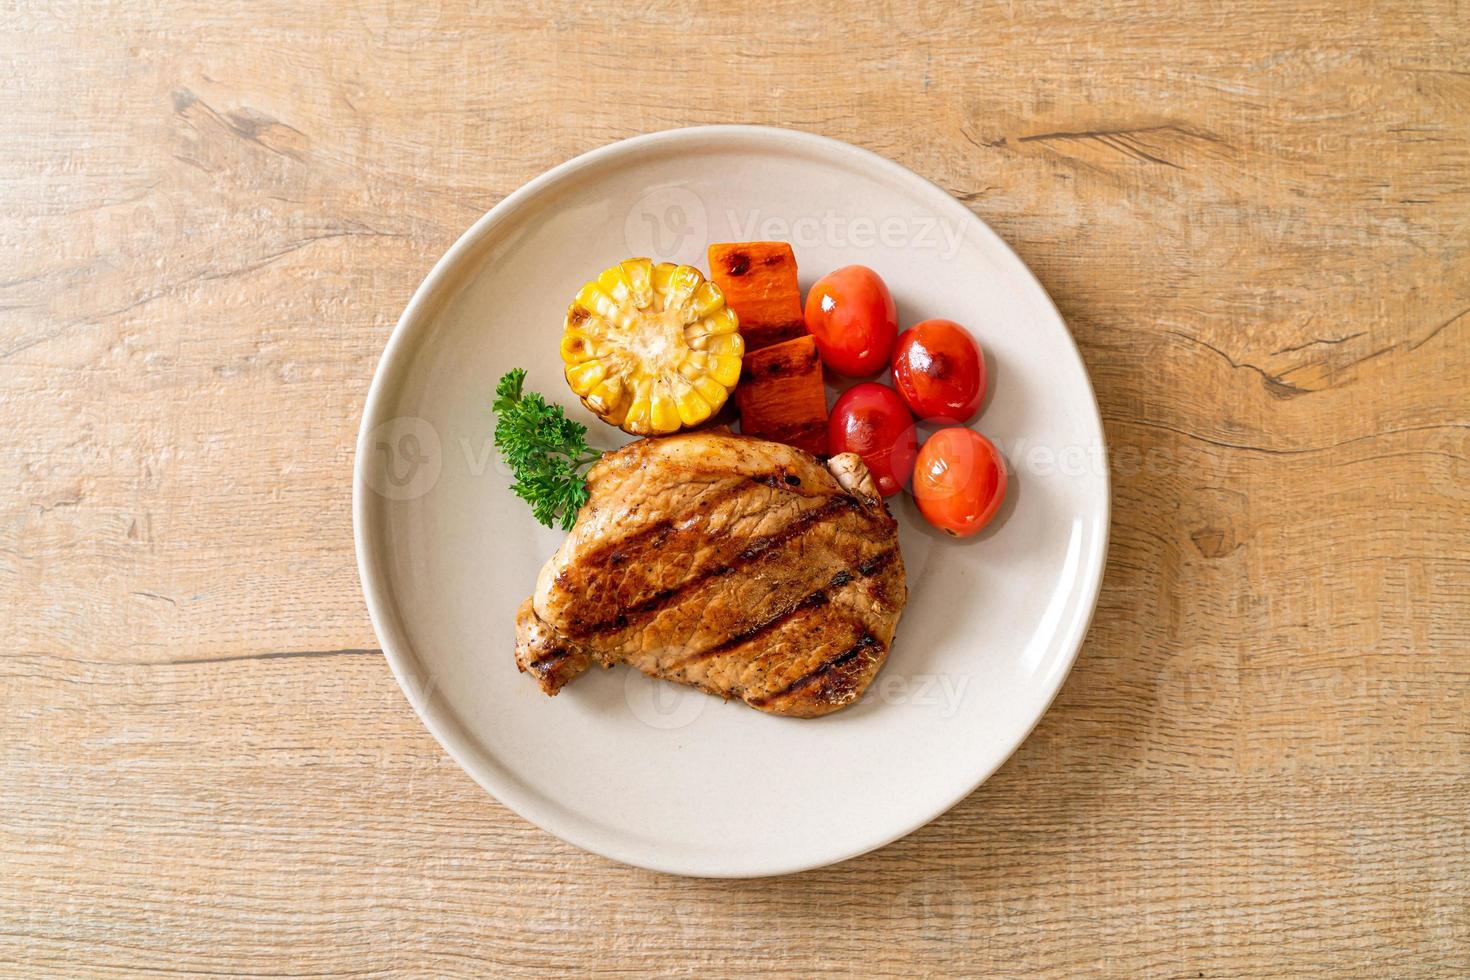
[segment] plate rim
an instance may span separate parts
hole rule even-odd
[[[714,878],[757,878],[797,873],[844,862],[879,849],[933,822],[972,794],[1010,759],[1047,714],[1075,665],[1096,614],[1110,545],[1112,483],[1105,427],[1090,374],[1069,326],[1049,293],[1021,257],[986,222],[935,182],[871,150],[816,133],[764,125],[720,124],[672,128],[638,135],[593,148],[546,170],[509,193],[470,225],[434,264],[414,292],[389,335],[365,397],[354,451],[352,501],[354,547],[360,582],[373,630],[395,679],[423,725],[461,769],[496,801],[539,829],[584,850],[623,864],[674,875]],[[409,674],[410,657],[398,648],[383,574],[372,558],[368,531],[370,498],[373,494],[365,474],[371,433],[386,420],[382,410],[389,399],[388,378],[405,355],[425,310],[454,276],[465,258],[498,223],[527,200],[583,169],[689,139],[749,140],[756,146],[786,143],[875,166],[901,182],[917,182],[943,197],[955,219],[1008,254],[1054,315],[1080,369],[1102,452],[1100,530],[1095,561],[1085,572],[1083,603],[1087,615],[1075,617],[1063,644],[1065,665],[1054,673],[1040,710],[989,768],[930,814],[878,839],[809,860],[749,867],[696,867],[626,853],[604,841],[561,826],[515,790],[495,783],[470,760],[471,753],[461,740],[468,737],[457,720],[440,718]]]

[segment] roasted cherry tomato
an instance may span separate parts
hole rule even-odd
[[[921,322],[903,333],[898,339],[892,362],[894,385],[915,415],[921,419],[950,421],[961,424],[968,422],[978,410],[985,395],[987,383],[986,367],[979,345],[965,328],[950,320],[932,319]]]
[[[1004,499],[1007,485],[1007,473],[1003,459],[994,445],[982,435],[968,428],[952,427],[936,431],[919,450],[913,478],[913,494],[920,511],[931,524],[953,536],[962,537],[973,534],[989,524]]]
[[[896,392],[880,383],[866,382],[854,386],[838,398],[830,414],[828,426],[829,451],[833,453],[852,452],[861,456],[882,495],[889,496],[900,490],[910,481],[918,448],[917,436],[910,413]]]
[[[897,333],[896,307],[888,289],[876,272],[862,265],[849,265],[822,277],[809,291],[804,308],[804,322],[815,339],[823,362],[840,374],[855,377],[874,375],[887,365]]]

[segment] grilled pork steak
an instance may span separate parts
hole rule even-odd
[[[774,714],[811,718],[856,702],[884,662],[907,595],[896,527],[860,458],[851,454],[836,456],[825,467],[812,456],[785,445],[714,430],[637,441],[602,458],[588,473],[590,496],[565,542],[540,573],[535,593],[518,611],[516,661],[550,696],[592,664],[626,663],[654,677],[687,684]]]

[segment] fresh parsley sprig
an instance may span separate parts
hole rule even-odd
[[[602,455],[585,443],[586,426],[566,418],[562,406],[547,403],[539,393],[522,393],[526,370],[518,368],[505,373],[497,385],[493,409],[496,415],[494,442],[515,477],[511,490],[530,505],[537,520],[545,526],[570,530],[588,494],[584,471]]]

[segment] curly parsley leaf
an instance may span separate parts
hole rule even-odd
[[[513,474],[512,491],[531,506],[535,518],[545,526],[570,530],[588,494],[584,471],[602,455],[585,444],[586,426],[566,418],[562,406],[547,403],[539,393],[522,393],[526,371],[517,367],[503,376],[497,385],[493,409],[496,415],[494,442]]]

